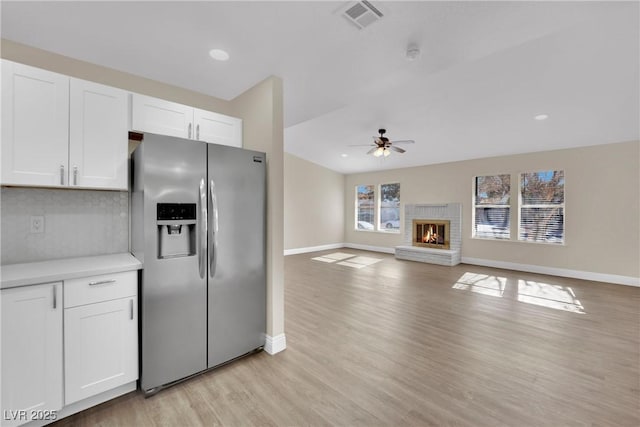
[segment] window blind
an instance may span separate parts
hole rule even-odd
[[[519,240],[524,241],[550,243],[564,243],[564,171],[544,171],[520,174],[520,204],[519,227]]]

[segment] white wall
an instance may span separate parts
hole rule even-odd
[[[292,155],[285,153],[284,160],[284,172],[285,176],[284,185],[284,248],[288,251],[293,251],[330,245],[338,245],[344,243],[344,175]]]
[[[359,184],[378,184],[388,182],[401,182],[401,204],[461,202],[463,206],[463,231],[462,258],[487,260],[497,262],[541,266],[551,269],[564,269],[636,278],[640,277],[640,141],[630,142],[589,147],[506,156],[378,172],[347,175],[345,182],[345,241],[349,244],[391,248],[402,243],[402,234],[357,231],[353,229],[355,186]],[[526,172],[555,169],[565,170],[565,245],[556,245],[471,239],[473,178],[477,175]],[[518,184],[512,182],[512,189]]]

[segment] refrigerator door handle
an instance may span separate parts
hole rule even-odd
[[[215,275],[217,264],[217,247],[218,241],[217,237],[218,229],[218,203],[214,180],[210,179],[210,197],[212,206],[211,217],[211,228],[210,226],[211,233],[209,253],[209,275],[212,279]]]
[[[205,278],[207,243],[207,199],[205,179],[201,178],[199,186],[199,199],[198,199],[200,211],[199,243],[198,265],[200,278]]]

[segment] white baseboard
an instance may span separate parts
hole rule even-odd
[[[395,253],[395,249],[392,247],[383,247],[366,245],[351,243],[345,243],[344,242],[343,247],[355,249],[365,250],[369,251],[393,254]]]
[[[491,260],[466,257],[462,257],[461,262],[468,264],[498,268],[543,274],[587,280],[604,282],[630,286],[640,287],[640,278],[636,277],[600,273],[584,271],[550,267]]]
[[[345,247],[344,243],[335,243],[333,244],[322,245],[320,246],[308,247],[289,249],[284,249],[284,256],[299,254],[319,251],[335,249],[339,249]]]
[[[264,349],[268,354],[273,355],[282,351],[286,349],[286,338],[284,333],[272,337],[266,334],[266,337]]]
[[[369,251],[393,254],[394,252],[394,248],[375,246],[366,245],[351,243],[337,243],[333,244],[330,244],[318,246],[301,248],[289,249],[284,250],[284,256],[327,250],[346,248],[365,250]]]

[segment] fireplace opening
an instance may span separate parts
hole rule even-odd
[[[417,220],[413,219],[413,233],[412,242],[413,246],[446,249],[450,248],[450,220],[431,220],[427,219],[423,220]]]

